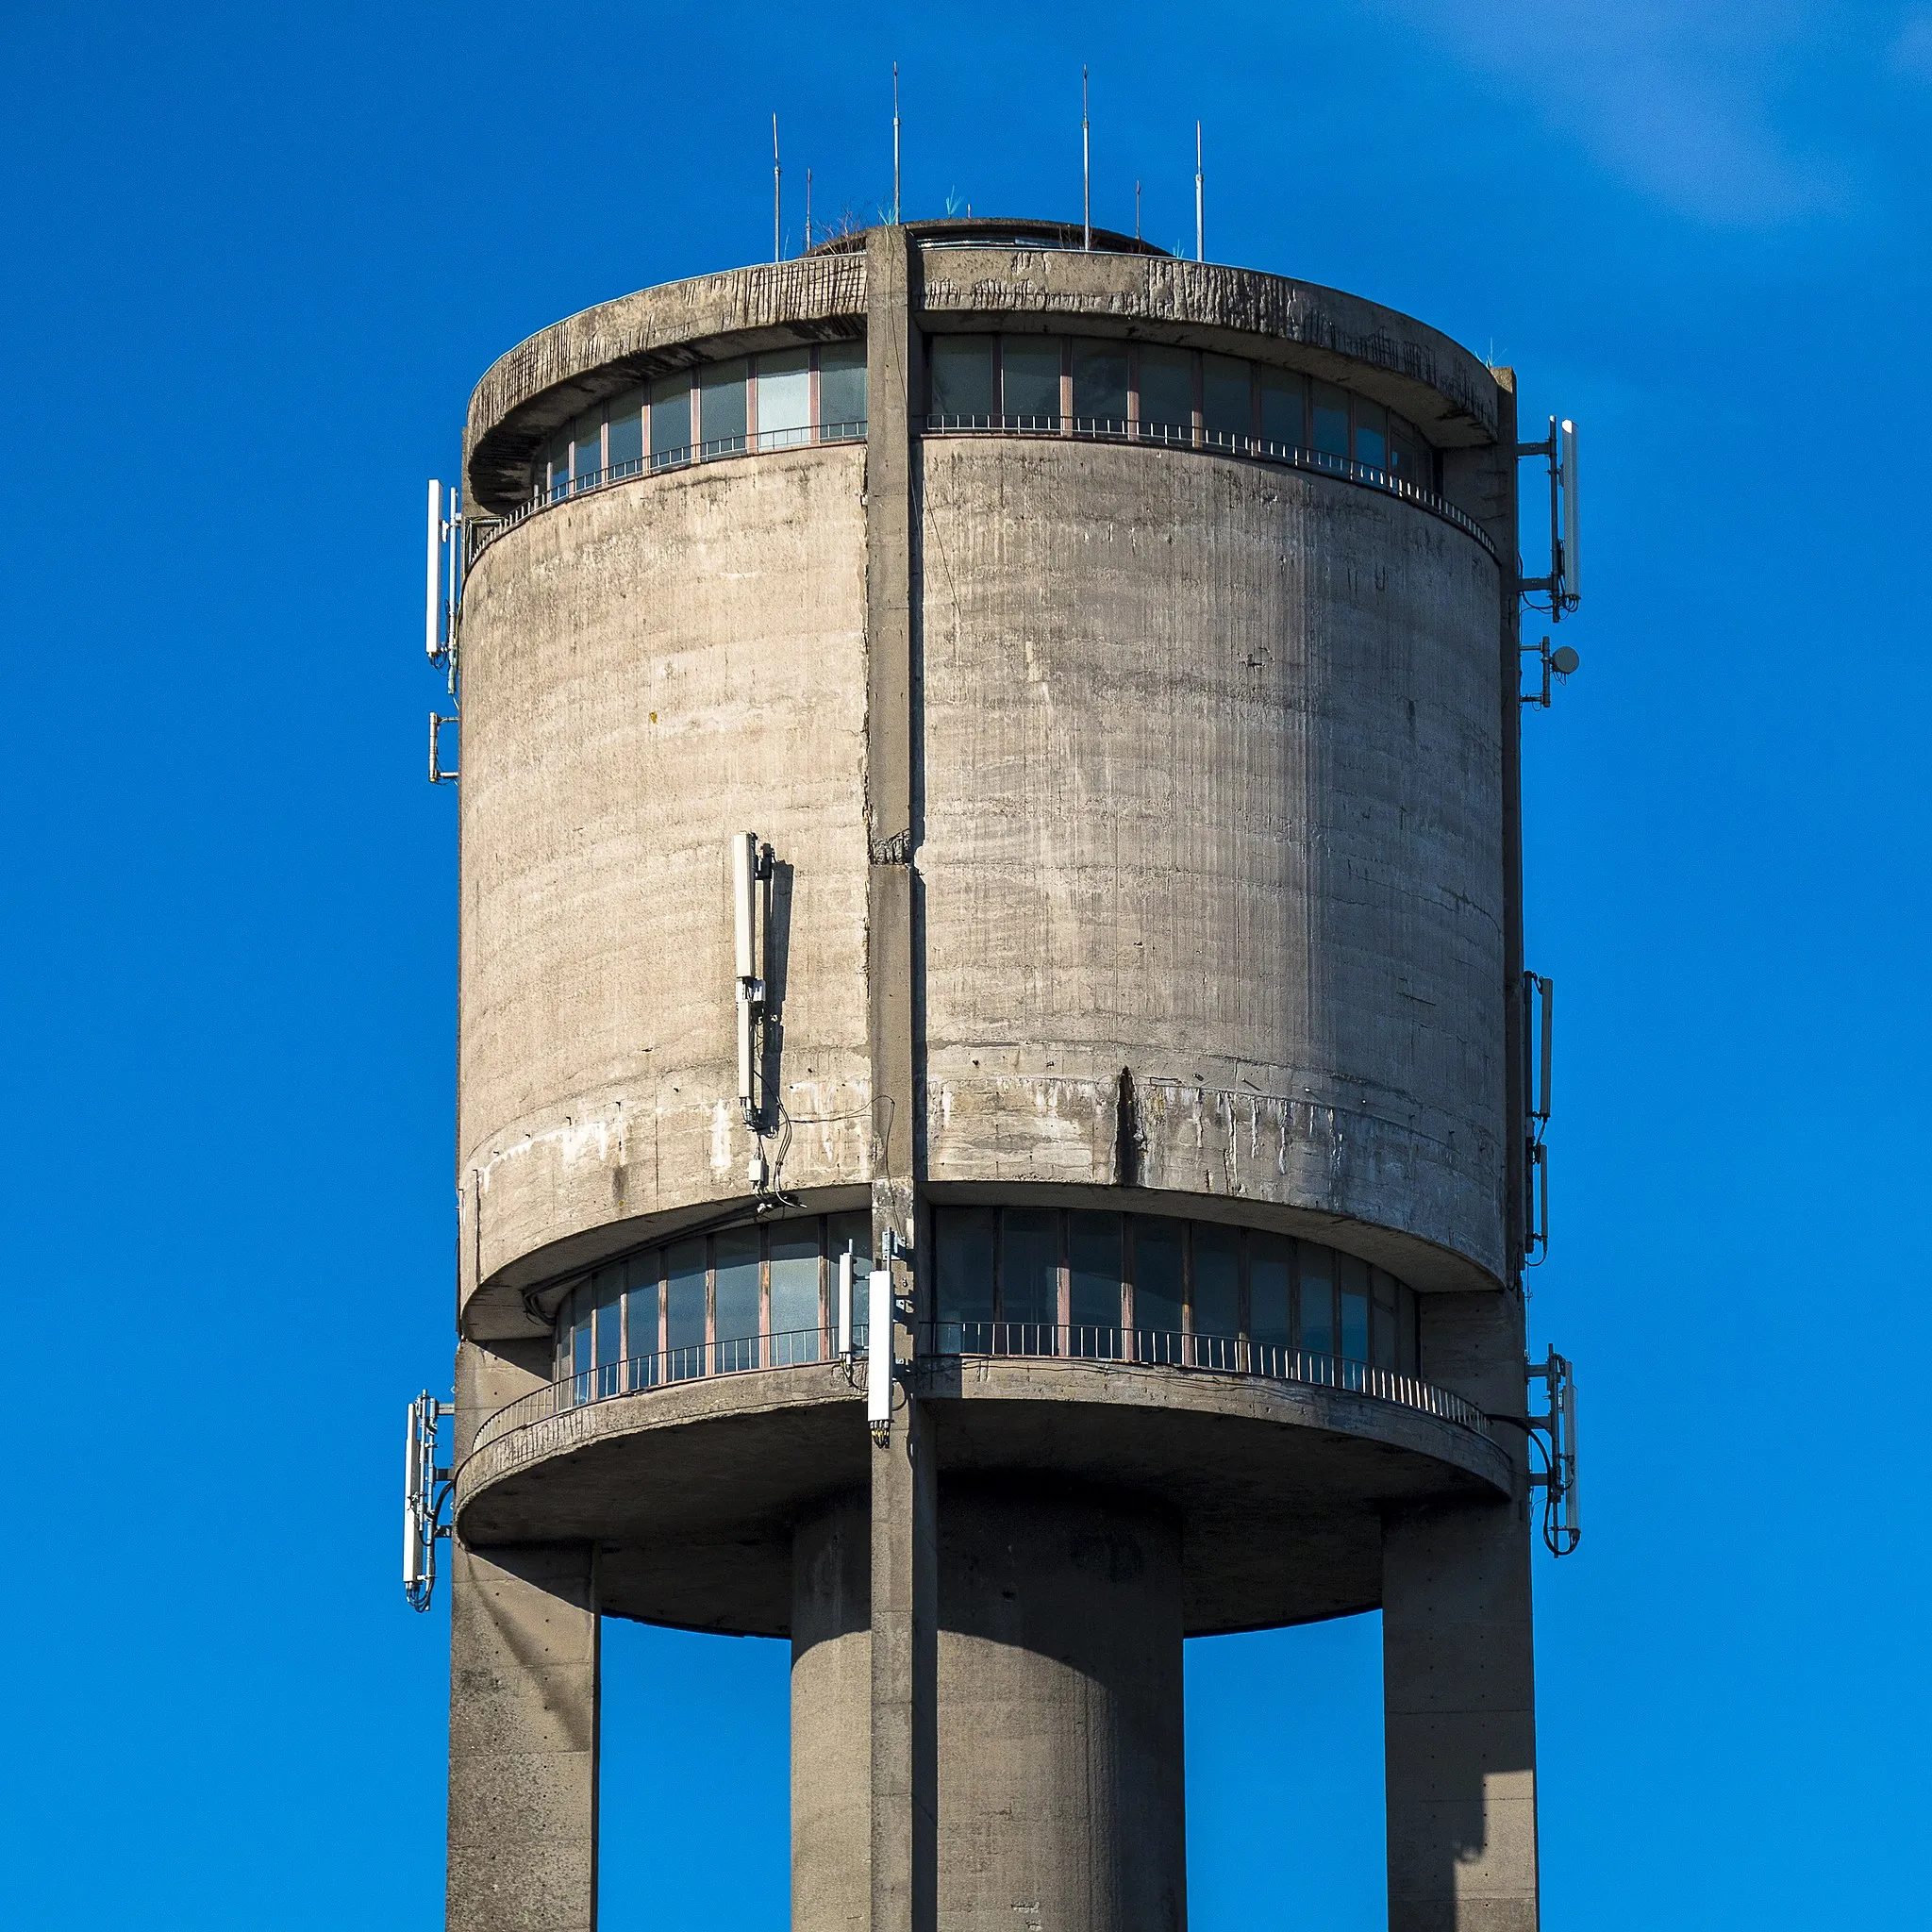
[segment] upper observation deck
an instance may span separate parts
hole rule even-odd
[[[1327,1245],[1221,1224],[1080,1210],[958,1208],[934,1210],[935,1317],[919,1329],[915,1389],[936,1413],[941,1472],[951,1476],[1050,1469],[1052,1483],[1136,1490],[1162,1499],[1187,1526],[1189,1626],[1205,1632],[1373,1606],[1377,1512],[1421,1499],[1511,1490],[1510,1457],[1477,1406],[1418,1376],[1415,1296],[1386,1273]],[[580,1535],[611,1547],[602,1586],[611,1606],[657,1621],[776,1633],[785,1629],[788,1528],[821,1498],[864,1480],[864,1314],[842,1353],[832,1251],[859,1241],[866,1217],[838,1214],[733,1227],[641,1250],[587,1274],[556,1304],[556,1377],[482,1419],[456,1480],[463,1535],[497,1542]],[[1267,1536],[1267,1524],[1315,1508],[1338,1561],[1317,1578]],[[621,1551],[651,1549],[648,1567]]]

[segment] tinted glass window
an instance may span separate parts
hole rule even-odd
[[[580,482],[593,478],[602,471],[602,426],[601,412],[592,412],[579,419],[573,430],[574,456],[573,462],[573,477]]]
[[[628,1267],[626,1352],[633,1360],[655,1357],[660,1349],[658,1251],[653,1250],[631,1257]]]
[[[1202,393],[1204,428],[1208,440],[1224,446],[1244,443],[1252,432],[1250,368],[1244,360],[1206,354],[1202,362]]]
[[[808,441],[810,417],[810,355],[807,348],[758,358],[757,417],[760,447],[767,448],[792,446]]]
[[[1387,412],[1381,406],[1357,397],[1355,402],[1355,459],[1361,464],[1377,469],[1385,468],[1387,459]]]
[[[824,345],[818,350],[820,396],[819,420],[821,437],[830,440],[851,439],[863,435],[866,419],[866,350],[862,341]]]
[[[553,441],[549,452],[549,487],[553,499],[567,492],[569,484],[572,444],[568,434]]]
[[[680,374],[661,378],[652,384],[650,394],[650,453],[654,463],[681,459],[688,454],[691,441],[691,388],[688,375]]]
[[[1004,1211],[1001,1265],[1002,1320],[1007,1324],[1055,1324],[1058,1321],[1059,1245],[1059,1216],[1055,1209],[1009,1208]],[[1015,1337],[1010,1345],[1032,1348],[1042,1345],[1033,1337]]]
[[[1346,391],[1336,386],[1317,381],[1312,384],[1312,426],[1311,448],[1345,458],[1349,452],[1349,397]]]
[[[1001,342],[1002,413],[1008,420],[1037,427],[1058,428],[1060,415],[1060,347],[1058,340],[1024,337],[1005,337]]]
[[[849,1248],[856,1257],[856,1272],[862,1276],[869,1272],[872,1239],[871,1213],[861,1210],[836,1214],[829,1217],[827,1234],[827,1254],[834,1261]]]
[[[1376,1303],[1371,1308],[1371,1360],[1377,1366],[1391,1369],[1397,1367],[1396,1340],[1396,1311]]]
[[[1284,1237],[1256,1233],[1250,1235],[1248,1334],[1256,1341],[1272,1348],[1287,1349],[1291,1346],[1290,1243]]]
[[[572,1364],[574,1372],[587,1374],[592,1363],[592,1330],[589,1308],[580,1308],[572,1327]]]
[[[1240,1238],[1236,1229],[1197,1223],[1193,1230],[1192,1327],[1197,1336],[1231,1338],[1239,1332]]]
[[[599,1269],[595,1274],[592,1285],[595,1303],[595,1359],[600,1366],[614,1364],[621,1358],[622,1301],[625,1269],[621,1262]]]
[[[1261,435],[1265,441],[1282,448],[1306,447],[1305,405],[1305,384],[1302,377],[1274,370],[1259,371]]]
[[[995,1217],[991,1209],[945,1208],[935,1210],[936,1262],[936,1300],[941,1324],[989,1324],[993,1319],[994,1249]]]
[[[728,454],[744,450],[747,422],[746,394],[747,364],[742,358],[705,366],[701,371],[699,437],[706,455]]]
[[[1128,354],[1124,344],[1076,340],[1072,348],[1074,408],[1076,426],[1124,433],[1128,416]]]
[[[1331,1356],[1335,1350],[1335,1321],[1332,1251],[1314,1242],[1298,1243],[1298,1293],[1299,1333],[1298,1345],[1304,1352]]]
[[[993,339],[986,336],[938,336],[931,339],[929,354],[930,414],[951,424],[987,424],[993,417]]]
[[[1389,420],[1390,440],[1389,467],[1398,479],[1419,489],[1427,490],[1433,487],[1433,467],[1428,458],[1426,444],[1411,425],[1392,413]]]
[[[820,1241],[816,1221],[773,1227],[771,1238],[770,1276],[770,1329],[774,1339],[774,1360],[775,1365],[817,1358],[820,1323]]]
[[[706,1257],[704,1241],[696,1240],[675,1244],[667,1251],[666,1329],[669,1373],[673,1377],[703,1374],[706,1324]]]
[[[755,1365],[755,1353],[750,1340],[759,1332],[759,1230],[752,1228],[723,1231],[715,1238],[714,1337],[720,1345],[719,1367],[726,1369]]]
[[[1121,1327],[1122,1297],[1122,1216],[1108,1213],[1073,1212],[1069,1218],[1070,1322],[1075,1329],[1116,1331]]]
[[[619,476],[635,473],[641,462],[643,451],[642,422],[643,391],[635,391],[614,400],[609,408],[608,462],[611,475]]]
[[[1346,1359],[1366,1362],[1369,1358],[1368,1311],[1369,1307],[1368,1265],[1357,1257],[1338,1253],[1335,1259],[1341,1311],[1341,1353]]]
[[[1185,1223],[1163,1218],[1135,1217],[1132,1224],[1134,1287],[1134,1324],[1137,1334],[1159,1338],[1178,1333],[1181,1326]],[[1177,1359],[1158,1338],[1152,1350],[1141,1350],[1156,1359]]]
[[[1191,439],[1193,398],[1193,358],[1189,351],[1151,345],[1141,347],[1139,358],[1140,421],[1143,434],[1162,440],[1186,441]]]

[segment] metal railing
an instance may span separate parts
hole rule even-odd
[[[1147,424],[1102,418],[936,414],[925,418],[925,432],[931,435],[1049,436],[1086,441],[1149,443],[1163,447],[1191,449],[1339,478],[1407,501],[1459,529],[1495,558],[1494,543],[1477,523],[1456,505],[1381,468],[1326,451],[1276,443],[1260,438],[1205,430],[1197,438],[1191,425]]]
[[[1014,1357],[1148,1366],[1222,1374],[1351,1393],[1409,1408],[1490,1436],[1484,1413],[1459,1396],[1408,1374],[1378,1365],[1238,1336],[1201,1335],[1174,1330],[1017,1322],[952,1321],[928,1324],[921,1331],[923,1356],[945,1357]],[[827,1328],[810,1328],[692,1343],[574,1371],[495,1411],[480,1425],[472,1454],[523,1428],[622,1395],[653,1391],[689,1380],[838,1360],[836,1335]],[[866,1332],[862,1322],[853,1331],[857,1357],[865,1355]]]
[[[837,1359],[837,1337],[825,1328],[808,1328],[697,1342],[575,1370],[493,1412],[479,1427],[472,1453],[525,1426],[608,1399],[692,1380],[772,1368],[791,1368]],[[861,1322],[855,1326],[855,1348],[862,1356],[867,1327]]]
[[[1207,1335],[1166,1329],[1124,1329],[1097,1325],[954,1320],[927,1324],[923,1333],[925,1353],[939,1356],[1045,1357],[1191,1369],[1341,1391],[1414,1408],[1486,1435],[1490,1433],[1484,1412],[1456,1394],[1399,1371],[1346,1357],[1310,1352],[1249,1337]]]
[[[466,562],[467,569],[496,538],[544,509],[570,499],[591,493],[642,475],[685,469],[698,463],[794,448],[864,441],[868,431],[865,420],[826,424],[815,427],[790,427],[713,439],[655,451],[554,483],[533,493],[531,499],[499,518],[475,518],[475,533]]]

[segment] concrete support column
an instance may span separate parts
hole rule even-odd
[[[869,1586],[871,1526],[869,1498],[863,1494],[841,1499],[794,1532],[791,1692],[791,1932],[865,1932],[871,1918],[871,1617]]]
[[[1522,1485],[1512,1502],[1433,1506],[1391,1515],[1384,1525],[1383,1624],[1390,1932],[1537,1932],[1539,1908],[1536,1752],[1528,1491]],[[1424,1298],[1423,1373],[1497,1414],[1524,1414],[1523,1334],[1520,1298],[1502,1292]]]
[[[445,1551],[451,1607],[451,1690],[446,1924],[450,1932],[594,1932],[596,1918],[599,1641],[591,1551],[585,1544],[473,1550],[453,1537]],[[542,1377],[527,1364],[465,1341],[458,1349],[457,1445],[460,1455],[482,1417]]]
[[[1123,1498],[1045,1494],[1035,1482],[945,1486],[941,1538],[939,1925],[942,1932],[1022,1932],[1027,1927],[1084,1932],[1182,1932],[1186,1923],[1181,1563],[1179,1528],[1159,1511]]]

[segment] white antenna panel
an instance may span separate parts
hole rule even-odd
[[[425,595],[425,654],[431,661],[438,660],[441,649],[440,620],[440,556],[441,541],[441,481],[432,478],[428,484]]]
[[[892,1279],[890,1265],[872,1271],[869,1280],[868,1315],[868,1422],[875,1429],[891,1425],[893,1357]]]
[[[1578,469],[1578,438],[1574,423],[1566,419],[1562,424],[1563,574],[1565,596],[1573,604],[1580,601],[1581,588],[1580,550],[1580,512]]]

